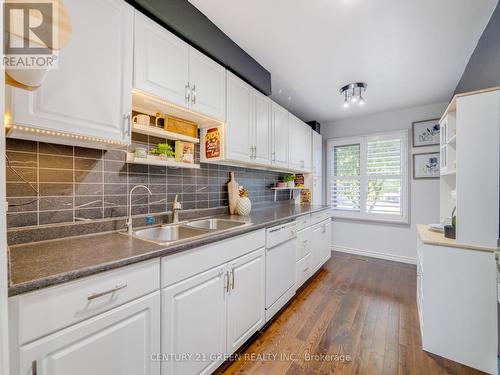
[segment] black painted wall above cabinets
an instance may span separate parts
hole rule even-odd
[[[456,94],[494,87],[500,86],[500,2],[499,2],[469,61],[465,70],[456,88],[455,93]]]
[[[202,13],[186,0],[125,0],[136,8],[167,28],[193,46],[212,58],[266,95],[271,95],[271,74],[225,34]]]

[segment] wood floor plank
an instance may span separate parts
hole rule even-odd
[[[446,359],[424,352],[422,348],[418,315],[416,304],[416,267],[411,265],[341,253],[333,253],[332,258],[310,283],[303,288],[287,308],[242,351],[240,359],[221,367],[218,372],[222,374],[270,374],[274,375],[347,374],[398,374],[425,375],[454,374],[458,375],[483,374],[478,371]],[[271,355],[275,355],[277,360],[271,360]]]

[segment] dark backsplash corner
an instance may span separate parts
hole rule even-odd
[[[227,184],[230,171],[234,171],[237,182],[249,190],[250,198],[254,204],[274,200],[274,193],[269,189],[284,173],[212,164],[201,164],[201,169],[185,169],[126,163],[126,152],[118,150],[105,151],[93,149],[12,139],[8,138],[7,143],[7,156],[6,184],[9,209],[7,216],[8,229],[67,223],[90,222],[105,219],[122,218],[126,216],[128,203],[127,195],[131,188],[137,185],[147,185],[153,194],[148,197],[146,190],[136,189],[132,199],[132,215],[164,214],[170,211],[176,193],[185,210],[227,207],[228,203]],[[145,145],[149,148],[159,140],[134,134],[133,145]],[[277,201],[288,200],[288,192],[279,192]],[[195,161],[199,163],[199,146],[195,151]]]

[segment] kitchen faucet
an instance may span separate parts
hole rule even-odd
[[[137,185],[130,190],[129,195],[128,213],[126,222],[127,228],[127,233],[131,236],[133,232],[132,217],[132,193],[138,188],[143,188],[147,190],[149,194],[148,197],[148,205],[149,203],[149,196],[153,194],[152,193],[151,191],[147,186],[143,185]]]
[[[172,211],[172,222],[174,223],[178,223],[179,219],[178,218],[178,210],[182,210],[182,206],[180,202],[178,202],[178,195],[176,194],[174,199]]]

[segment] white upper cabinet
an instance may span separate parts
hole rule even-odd
[[[19,352],[19,368],[12,374],[19,375],[31,374],[50,375],[108,375],[112,374],[129,375],[159,375],[160,371],[159,362],[151,361],[151,355],[160,352],[160,296],[158,291],[151,294],[82,322],[20,347]]]
[[[189,93],[189,45],[141,13],[136,10],[135,16],[134,74],[134,87],[179,105],[188,106],[190,102]]]
[[[303,165],[302,170],[307,173],[312,173],[312,135],[313,131],[310,126],[302,122],[301,121],[302,132],[303,136],[302,139],[302,143]]]
[[[321,177],[323,173],[322,172],[322,160],[323,156],[322,143],[322,138],[321,134],[317,133],[316,131],[312,131],[312,151],[313,163],[312,170],[313,176],[317,177]]]
[[[253,132],[252,88],[230,72],[227,72],[227,107],[226,130],[226,158],[231,160],[249,162],[253,153],[253,145],[251,141]]]
[[[226,80],[226,71],[223,67],[195,49],[190,48],[189,55],[189,79],[191,87],[190,97],[191,103],[191,108],[196,111],[217,119],[225,120]]]
[[[64,4],[72,20],[72,33],[70,41],[59,53],[58,68],[51,70],[40,88],[32,92],[16,88],[12,88],[12,123],[55,131],[71,133],[121,142],[129,142],[130,137],[128,116],[131,111],[134,13],[132,7],[122,0],[66,0]],[[66,143],[70,142],[70,138],[63,138]]]
[[[225,82],[225,68],[198,51],[164,28],[139,12],[136,12],[134,64],[134,87],[165,100],[219,120],[225,120],[226,91]]]
[[[254,90],[253,95],[254,116],[252,137],[253,151],[253,161],[258,164],[265,165],[270,165],[271,151],[271,100],[267,97]]]
[[[290,114],[289,117],[289,140],[290,154],[289,158],[290,164],[290,168],[299,171],[306,172],[310,172],[312,168],[312,131],[309,126],[296,117]]]
[[[288,111],[273,102],[272,105],[272,150],[271,157],[272,165],[276,167],[287,168],[289,167],[289,122],[288,118],[289,114]]]

